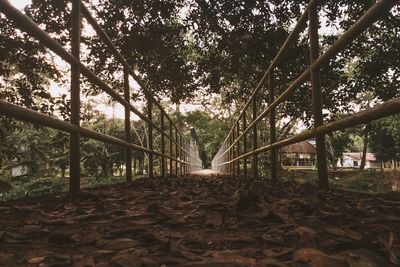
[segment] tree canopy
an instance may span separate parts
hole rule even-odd
[[[230,1],[226,0],[166,1],[154,0],[130,1],[101,0],[94,6],[86,4],[129,63],[136,69],[155,94],[161,97],[170,97],[174,103],[186,102],[199,93],[221,93],[227,103],[246,98],[259,80],[305,7],[307,1]],[[399,41],[400,23],[398,5],[392,12],[364,33],[323,70],[324,107],[332,112],[347,111],[349,102],[357,98],[358,94],[367,91],[372,92],[377,99],[386,100],[399,96],[399,58],[391,55],[399,53],[400,45]],[[68,75],[54,65],[45,48],[36,41],[12,27],[12,23],[1,15],[2,34],[0,38],[1,70],[1,97],[28,107],[52,111],[57,104],[64,107],[63,112],[68,112],[66,99],[53,100],[46,90],[50,79],[63,84],[68,84]],[[323,51],[337,39],[339,33],[349,28],[375,1],[340,0],[323,3],[320,12],[322,16],[321,46]],[[67,1],[33,1],[24,12],[66,47],[69,47],[70,5]],[[120,76],[121,66],[117,64],[98,37],[85,26],[82,41],[84,45],[82,57],[86,64],[116,89],[122,88]],[[284,90],[292,79],[298,76],[307,66],[309,60],[306,31],[290,48],[275,72],[277,92]],[[282,106],[289,115],[300,117],[307,123],[311,115],[309,84],[304,84]],[[86,85],[83,89],[87,94],[96,94],[98,89]],[[38,104],[33,103],[37,96],[43,100]],[[268,99],[265,92],[262,99]],[[337,27],[334,31],[325,30]]]

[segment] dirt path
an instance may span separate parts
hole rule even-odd
[[[0,265],[13,266],[162,266],[252,266],[396,266],[400,257],[399,231],[400,227],[400,197],[396,195],[366,195],[336,191],[329,193],[320,193],[311,188],[290,184],[281,184],[277,188],[257,182],[240,181],[233,177],[211,174],[206,176],[195,176],[180,179],[170,178],[166,181],[141,179],[128,186],[122,185],[93,189],[74,196],[51,196],[0,204]]]

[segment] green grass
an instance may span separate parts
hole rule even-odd
[[[93,188],[95,187],[113,184],[121,183],[125,182],[125,177],[123,176],[111,176],[113,177],[99,178],[88,178],[86,182],[87,184],[86,186],[89,188]]]
[[[0,194],[0,201],[4,201],[12,199],[17,199],[32,196],[42,195],[45,194],[49,194],[66,191],[68,190],[68,179],[64,178],[64,179],[57,177],[28,177],[23,177],[8,179],[8,181],[3,181],[3,183],[8,183],[10,187],[9,190],[3,190]]]
[[[400,181],[400,172],[382,172],[378,171],[374,172],[369,171],[351,170],[353,171],[339,172],[331,172],[329,175],[329,180],[330,188],[344,189],[354,191],[375,193],[392,191],[392,185],[396,179]],[[306,184],[314,186],[318,186],[318,176],[317,171],[286,171],[281,174],[280,180],[291,181],[301,184]]]
[[[387,192],[392,190],[392,186],[393,182],[396,177],[396,173],[392,172],[379,172],[359,171],[355,171],[349,175],[339,179],[338,181],[339,187],[346,189],[358,191],[373,192]]]

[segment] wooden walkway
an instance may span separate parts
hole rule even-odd
[[[195,171],[191,173],[192,175],[207,176],[213,176],[222,175],[222,173],[221,172],[209,169],[204,169],[196,171]]]
[[[281,184],[277,187],[259,182],[250,183],[234,177],[209,175],[194,175],[186,178],[150,179],[137,180],[130,185],[119,185],[93,189],[73,195],[46,196],[0,204],[0,265],[13,266],[162,266],[252,266],[394,266],[399,263],[400,253],[399,231],[400,227],[400,199],[398,195],[368,195],[336,191],[321,193],[312,188],[289,183]]]

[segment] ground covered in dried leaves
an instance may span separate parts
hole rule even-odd
[[[282,183],[277,186],[225,176],[194,176],[179,179],[175,178],[149,180],[144,178],[129,185],[119,185],[93,189],[74,195],[46,196],[0,204],[0,265],[5,266],[220,266],[347,266],[354,267],[395,266],[399,264],[400,254],[399,232],[400,228],[400,196],[395,193],[370,195],[340,191],[321,193],[310,187],[289,183]]]

